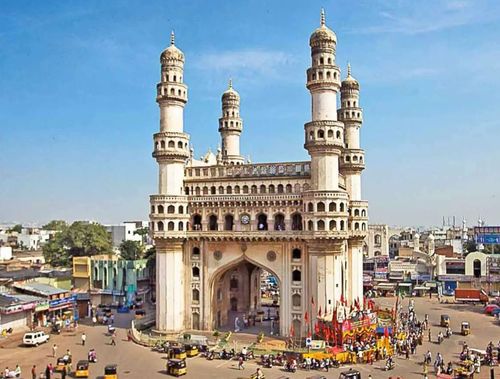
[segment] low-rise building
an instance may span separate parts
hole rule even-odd
[[[19,294],[9,293],[0,293],[0,329],[7,329],[12,328],[13,330],[17,330],[27,328],[31,328],[33,325],[33,315],[37,306],[45,302],[44,298],[37,296]]]
[[[110,235],[113,247],[117,249],[123,241],[134,241],[138,242],[142,244],[147,236],[144,237],[137,233],[138,229],[147,228],[149,223],[146,221],[127,221],[117,225],[106,225],[104,226]]]

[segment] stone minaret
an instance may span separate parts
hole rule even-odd
[[[187,212],[187,197],[184,193],[183,185],[185,161],[190,157],[189,142],[189,135],[183,132],[183,113],[187,98],[187,87],[183,82],[183,75],[184,55],[175,45],[174,35],[172,31],[171,40],[171,45],[161,53],[161,79],[157,86],[157,95],[156,100],[160,109],[160,132],[154,135],[154,150],[153,155],[159,166],[158,195],[151,195],[151,230],[156,244],[156,328],[168,332],[178,332],[184,328],[184,283],[183,244],[188,226],[189,216]]]
[[[219,130],[221,137],[222,163],[225,164],[241,164],[244,162],[244,158],[240,154],[240,136],[242,131],[243,123],[239,113],[240,103],[240,95],[232,88],[232,82],[230,79],[228,90],[225,91],[222,96],[222,116],[219,120]]]
[[[305,146],[311,158],[311,189],[303,194],[304,210],[304,229],[313,234],[315,238],[308,243],[309,274],[308,297],[317,299],[317,304],[327,308],[334,308],[341,296],[348,297],[345,259],[345,242],[347,238],[348,198],[347,192],[339,187],[339,159],[344,146],[344,126],[337,118],[337,95],[340,88],[340,71],[335,61],[337,39],[335,33],[326,26],[324,11],[322,9],[319,27],[310,36],[311,58],[311,66],[307,71],[307,88],[311,94],[311,105],[312,121],[305,124]]]

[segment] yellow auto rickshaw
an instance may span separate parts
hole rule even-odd
[[[104,373],[104,379],[116,379],[118,378],[117,371],[117,365],[115,364],[109,364],[105,366]]]
[[[169,351],[169,359],[174,359],[183,360],[187,358],[186,350],[182,347],[172,347]]]
[[[76,366],[75,377],[89,378],[89,361],[87,360],[81,360],[79,361],[78,361]]]
[[[449,327],[450,323],[450,319],[449,315],[443,314],[441,317],[440,326],[445,327]]]
[[[72,363],[71,356],[66,355],[62,357],[58,357],[57,362],[55,367],[55,371],[60,372],[66,367],[67,371],[70,371],[68,370],[71,366],[71,361]]]
[[[187,357],[194,357],[198,355],[199,353],[198,346],[196,345],[186,344],[184,348],[185,348],[186,353]]]
[[[361,373],[357,370],[351,368],[347,371],[345,371],[340,374],[339,379],[361,379]]]
[[[466,336],[470,334],[470,323],[468,322],[462,322],[461,327],[461,334],[464,336]]]
[[[167,374],[174,376],[176,376],[185,375],[187,372],[186,363],[184,359],[169,359],[167,363]]]

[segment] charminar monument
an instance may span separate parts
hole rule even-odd
[[[311,64],[306,73],[306,86],[311,96],[311,120],[304,125],[304,146],[310,157],[309,161],[293,162],[252,163],[245,159],[240,151],[240,137],[244,129],[240,108],[240,96],[230,82],[229,87],[222,95],[222,107],[218,125],[221,141],[217,154],[209,153],[199,160],[195,160],[183,122],[183,112],[188,99],[188,87],[184,82],[184,53],[176,46],[173,33],[170,46],[161,53],[161,77],[157,87],[156,100],[160,109],[160,131],[154,134],[154,156],[159,166],[158,193],[150,197],[150,229],[156,245],[156,328],[169,334],[188,330],[208,330],[232,326],[235,315],[253,315],[261,309],[260,283],[261,273],[267,271],[277,278],[279,289],[279,333],[285,337],[293,329],[296,336],[306,331],[305,313],[314,321],[320,306],[328,314],[341,302],[348,305],[362,302],[362,246],[367,230],[367,203],[361,196],[361,174],[365,166],[365,157],[360,145],[360,130],[363,118],[359,95],[359,84],[351,74],[350,66],[343,81],[336,60],[336,35],[327,25],[322,10],[319,27],[310,36]]]

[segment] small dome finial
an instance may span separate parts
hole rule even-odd
[[[324,8],[321,9],[320,22],[321,26],[325,26],[326,22],[325,13]]]
[[[347,75],[350,76],[351,76],[351,67],[350,62],[348,62],[347,67]]]
[[[171,45],[175,45],[175,34],[173,30],[172,29],[170,39]]]
[[[232,89],[233,87],[232,82],[232,78],[230,78],[229,81],[229,87],[227,88]]]

